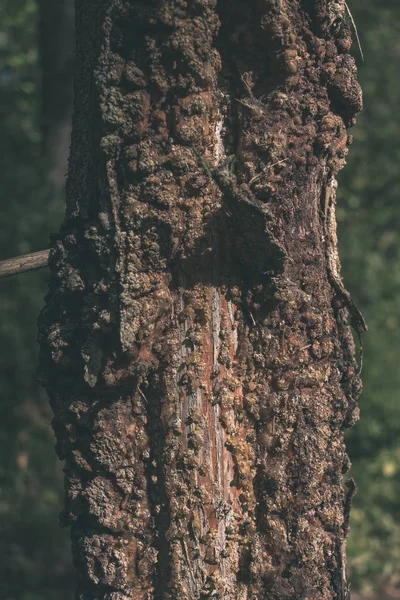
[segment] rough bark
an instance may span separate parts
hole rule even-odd
[[[349,465],[343,439],[344,429],[356,420],[360,385],[346,305],[356,318],[357,312],[341,282],[337,255],[334,212],[335,176],[344,163],[350,139],[346,133],[361,105],[344,2],[281,0],[147,0],[77,1],[77,75],[65,222],[53,242],[50,291],[40,319],[41,371],[53,406],[58,455],[66,461],[66,501],[62,521],[72,526],[73,554],[79,577],[77,599],[133,599],[328,600],[349,598],[344,564],[350,492],[346,498],[341,480]]]

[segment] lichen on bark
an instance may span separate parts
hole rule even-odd
[[[356,420],[360,385],[346,305],[332,281],[331,256],[339,278],[334,236],[329,234],[323,198],[344,162],[350,140],[347,130],[362,107],[344,1],[243,0],[77,1],[77,67],[72,142],[67,189],[67,213],[59,234],[53,237],[50,290],[40,319],[41,373],[53,406],[58,455],[66,461],[66,497],[62,520],[71,526],[79,599],[140,600],[227,599],[231,600],[344,599],[348,597],[344,552],[349,516],[341,479],[349,464],[343,440],[344,429]]]

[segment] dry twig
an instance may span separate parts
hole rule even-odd
[[[349,7],[346,1],[344,3],[348,14],[350,19],[353,26],[357,41],[362,60],[364,61],[364,56],[357,28],[356,24]]]
[[[287,161],[288,157],[285,158],[272,164],[267,165],[263,168],[261,172],[256,175],[249,181],[248,185],[250,186],[262,177],[263,173],[264,174],[270,169]]]
[[[0,277],[6,277],[29,271],[40,269],[46,267],[48,264],[50,250],[44,250],[33,253],[22,255],[18,257],[11,258],[0,262]]]

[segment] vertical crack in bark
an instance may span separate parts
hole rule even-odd
[[[160,600],[164,598],[169,585],[171,576],[170,561],[170,548],[167,535],[171,520],[168,494],[166,489],[164,455],[165,436],[161,418],[162,413],[160,392],[158,388],[148,387],[145,394],[147,405],[148,422],[147,427],[150,444],[149,466],[147,471],[148,485],[148,493],[151,504],[151,511],[154,521],[155,540],[154,545],[157,551],[157,574],[154,580],[154,600]]]

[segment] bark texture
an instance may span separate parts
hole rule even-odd
[[[350,138],[346,132],[361,104],[344,1],[299,0],[77,0],[77,76],[65,222],[53,242],[50,291],[40,319],[41,371],[53,406],[58,455],[66,461],[66,499],[62,522],[72,526],[73,554],[79,577],[77,598],[117,600],[289,600],[343,600],[349,597],[344,564],[351,488],[346,500],[341,477],[348,467],[343,431],[357,419],[357,399],[360,389],[352,337],[346,318],[350,301],[341,283],[336,247],[334,208],[335,176],[344,163]]]

